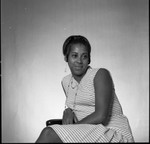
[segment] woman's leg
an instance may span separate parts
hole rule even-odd
[[[62,143],[61,139],[59,137],[54,130],[50,127],[45,127],[42,131],[39,137],[36,142],[37,143]]]

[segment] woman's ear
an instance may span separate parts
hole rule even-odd
[[[65,57],[64,55],[64,59],[67,63],[68,61],[66,55]]]

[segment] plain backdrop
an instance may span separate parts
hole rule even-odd
[[[124,114],[128,117],[130,123],[134,138],[136,142],[149,142],[149,53],[149,35],[148,10],[149,0],[1,0],[1,52],[2,60],[1,64],[2,68],[2,117],[2,142],[35,142],[41,131],[45,126],[46,120],[53,118],[62,118],[62,114],[65,102],[65,96],[61,85],[61,81],[64,76],[70,73],[62,53],[62,45],[67,37],[74,34],[79,34],[85,36],[90,42],[92,47],[91,60],[91,67],[96,68],[102,67],[109,70],[113,78],[117,95],[123,109]],[[67,72],[64,71],[67,66]]]

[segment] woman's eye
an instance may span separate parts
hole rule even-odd
[[[75,54],[73,54],[72,57],[75,58],[78,56]]]
[[[87,55],[83,55],[83,59],[85,59],[89,57]]]
[[[76,54],[71,55],[75,58],[79,55]]]

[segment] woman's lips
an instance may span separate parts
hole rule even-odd
[[[83,68],[82,66],[75,66],[75,69],[79,70]]]

